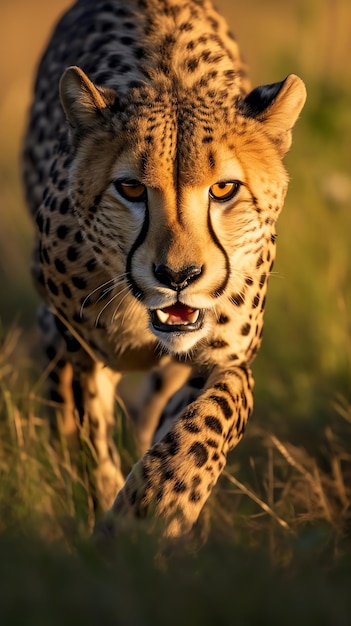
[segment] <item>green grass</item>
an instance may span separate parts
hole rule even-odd
[[[349,583],[351,572],[350,510],[351,496],[351,341],[350,336],[351,270],[350,260],[351,204],[350,148],[351,134],[349,44],[350,4],[345,0],[322,4],[316,0],[282,2],[250,0],[246,4],[219,2],[225,12],[232,15],[232,24],[253,71],[254,83],[277,81],[292,70],[303,75],[309,98],[294,133],[293,147],[286,160],[291,179],[287,201],[278,225],[278,256],[269,287],[263,347],[255,362],[255,411],[243,442],[228,458],[228,466],[191,536],[174,544],[163,544],[146,522],[125,528],[112,546],[97,545],[89,538],[96,522],[88,476],[91,460],[87,452],[73,459],[63,439],[53,447],[45,417],[44,387],[34,328],[36,300],[29,277],[31,230],[21,194],[17,162],[25,104],[28,100],[30,68],[34,65],[33,45],[45,39],[54,8],[41,0],[30,3],[35,22],[22,25],[20,39],[11,30],[17,8],[29,12],[23,0],[3,4],[6,37],[0,43],[4,63],[0,68],[4,96],[0,101],[0,121],[3,133],[0,155],[0,315],[2,322],[0,354],[0,621],[6,626],[93,624],[246,624],[312,624],[346,626],[350,621]],[[133,455],[126,431],[120,437],[127,466]],[[66,3],[57,1],[56,11]],[[40,28],[34,30],[40,15]]]

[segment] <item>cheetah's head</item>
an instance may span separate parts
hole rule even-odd
[[[95,86],[79,68],[68,68],[61,81],[61,98],[71,129],[71,140],[75,155],[70,175],[70,190],[88,246],[99,240],[97,259],[116,280],[116,301],[120,299],[127,314],[141,316],[145,321],[145,332],[154,334],[166,349],[174,353],[184,353],[204,339],[215,324],[219,308],[231,307],[235,296],[242,299],[248,281],[258,276],[258,260],[264,256],[286,193],[287,176],[281,160],[291,143],[291,130],[305,101],[305,87],[298,77],[290,75],[283,82],[255,89],[243,99],[225,97],[220,93],[181,89],[171,93],[161,86],[145,86],[132,90],[128,97],[119,98],[115,91]]]

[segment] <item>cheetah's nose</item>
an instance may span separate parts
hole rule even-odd
[[[161,283],[174,290],[179,291],[185,288],[200,276],[203,268],[192,265],[176,271],[163,264],[154,266],[154,274],[159,281]]]

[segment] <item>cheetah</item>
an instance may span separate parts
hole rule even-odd
[[[50,394],[68,437],[85,428],[94,452],[96,497],[113,527],[122,520],[149,516],[162,526],[165,537],[177,537],[190,531],[225,466],[228,451],[240,441],[253,408],[251,363],[261,343],[267,283],[275,256],[276,224],[287,190],[288,177],[282,160],[291,143],[291,132],[306,98],[304,82],[292,73],[284,81],[252,89],[237,44],[226,23],[207,0],[78,0],[60,19],[40,63],[24,148],[24,179],[27,201],[36,227],[32,271],[42,302],[39,319],[46,355],[50,362]],[[135,418],[137,447],[140,457],[125,479],[114,437],[116,388],[123,374],[145,370],[146,382],[130,410]]]

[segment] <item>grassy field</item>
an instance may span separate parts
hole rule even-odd
[[[350,623],[351,527],[351,349],[350,326],[351,286],[351,185],[350,162],[351,122],[350,7],[349,0],[277,0],[217,1],[233,28],[250,67],[254,84],[273,82],[294,71],[305,79],[309,98],[295,132],[293,147],[286,160],[292,183],[279,225],[278,258],[270,284],[263,347],[254,365],[256,410],[244,441],[229,457],[228,467],[192,536],[174,545],[163,545],[147,526],[134,525],[124,531],[113,546],[97,546],[89,540],[95,519],[86,467],[88,458],[72,459],[63,440],[56,449],[51,448],[44,413],[44,389],[35,337],[36,300],[29,277],[31,228],[23,202],[18,163],[20,143],[35,65],[54,20],[69,3],[63,0],[1,0],[0,129],[0,483],[0,621],[6,626],[92,624],[232,624],[293,624],[346,626]],[[132,452],[124,432],[124,464],[130,463]]]

